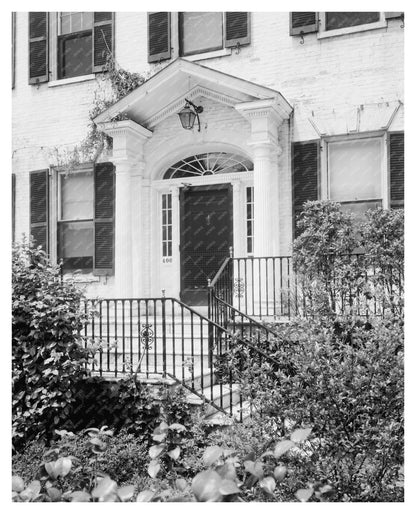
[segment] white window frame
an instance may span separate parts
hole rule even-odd
[[[385,12],[379,12],[380,16],[379,21],[371,23],[342,28],[338,29],[328,30],[325,29],[326,23],[326,12],[319,12],[319,30],[317,36],[318,39],[322,39],[336,36],[340,36],[348,34],[361,32],[383,28],[387,27],[387,22],[385,18]]]
[[[254,209],[255,208],[254,197],[255,192],[254,189],[254,185],[246,185],[245,188],[244,205],[245,203],[245,251],[248,256],[252,256],[254,253],[254,218],[255,214]],[[250,203],[252,210],[252,215],[250,219],[248,216],[248,207]],[[251,237],[248,234],[248,225],[250,221],[252,229]],[[248,190],[251,189],[251,202],[248,202]],[[248,251],[248,246],[249,236],[251,240],[251,252]]]
[[[179,12],[171,12],[171,32],[172,54],[172,60],[179,57],[191,61],[205,60],[208,59],[231,55],[233,49],[225,47],[225,12],[223,12],[223,48],[218,50],[210,51],[205,51],[185,56],[180,56],[180,43]]]
[[[68,172],[57,170],[56,177],[56,202],[53,208],[54,219],[56,220],[56,230],[51,234],[53,242],[54,240],[56,260],[59,260],[58,250],[59,252],[59,244],[58,240],[59,236],[59,223],[72,222],[92,222],[93,232],[94,234],[94,205],[95,201],[94,196],[94,168],[90,165],[82,165],[70,173],[75,174],[80,174],[91,173],[93,184],[93,194],[92,203],[93,217],[89,219],[63,219],[61,214],[62,212],[61,184],[63,177]],[[93,276],[93,269],[92,271],[85,274]],[[71,271],[66,270],[65,274],[71,274]],[[92,242],[94,246],[94,240]]]
[[[173,232],[174,228],[173,205],[174,200],[173,195],[171,191],[162,191],[160,195],[160,206],[159,210],[160,214],[160,253],[162,260],[162,264],[169,264],[173,262],[173,244],[174,234]],[[163,239],[163,229],[166,225],[166,227],[171,227],[171,238]],[[169,255],[164,255],[163,250],[163,246],[165,242],[167,243],[171,242],[171,250]],[[171,222],[163,223],[163,211],[169,212],[170,209],[171,215]],[[163,208],[163,196],[170,197],[170,207]]]
[[[323,139],[321,147],[321,161],[322,165],[321,169],[320,186],[321,198],[325,200],[330,200],[329,175],[329,167],[328,163],[329,159],[329,153],[328,148],[331,143],[340,142],[351,143],[351,142],[365,139],[380,140],[381,156],[380,187],[382,207],[385,209],[389,207],[388,188],[388,173],[387,150],[387,132],[383,131],[376,131],[361,134],[329,136]],[[359,200],[357,203],[367,201],[365,200]],[[356,201],[351,200],[351,204]],[[347,203],[347,201],[338,203]],[[372,199],[368,199],[370,202]]]
[[[48,83],[48,87],[54,87],[74,83],[95,80],[96,76],[91,67],[91,74],[82,75],[68,78],[58,79],[58,38],[60,34],[60,16],[61,12],[51,12],[49,16],[49,62],[50,80]]]

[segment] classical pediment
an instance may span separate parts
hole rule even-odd
[[[192,100],[202,96],[224,105],[234,107],[239,104],[244,104],[261,100],[273,101],[282,118],[287,118],[292,110],[291,106],[278,91],[251,82],[183,59],[178,58],[153,76],[132,92],[95,118],[96,123],[106,123],[121,115],[150,130],[167,117],[178,112],[183,108],[186,98]]]

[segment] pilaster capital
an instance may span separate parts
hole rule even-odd
[[[98,123],[98,128],[113,138],[113,159],[115,163],[126,159],[130,161],[138,161],[143,158],[144,149],[144,145],[148,139],[152,136],[152,132],[144,127],[131,120],[123,120],[119,121]]]
[[[250,122],[251,130],[251,136],[249,144],[253,146],[264,145],[271,145],[276,148],[278,147],[278,128],[290,114],[286,104],[280,102],[278,97],[241,103],[235,105],[235,109]]]

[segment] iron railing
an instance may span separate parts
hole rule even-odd
[[[91,372],[107,378],[126,377],[130,374],[134,374],[137,380],[150,382],[170,379],[180,384],[190,391],[189,401],[208,403],[214,410],[243,419],[245,405],[251,405],[250,399],[242,392],[240,373],[229,370],[226,377],[221,373],[221,363],[229,355],[232,344],[240,344],[247,349],[252,343],[235,336],[232,332],[213,320],[206,317],[175,298],[151,298],[131,299],[112,299],[86,300],[84,308],[88,316],[83,335],[87,347],[95,353],[95,358],[90,367]],[[252,351],[260,360],[269,358],[262,350],[253,347]]]
[[[221,268],[208,287],[208,303],[214,319],[225,327],[232,319],[233,309],[250,318],[255,317],[271,321],[285,321],[297,316],[311,316],[322,309],[326,309],[338,315],[352,314],[365,317],[374,316],[382,317],[388,312],[402,312],[402,302],[403,292],[402,273],[395,268],[375,266],[367,256],[358,253],[341,256],[328,256],[320,261],[320,269],[310,274],[299,274],[294,271],[292,257],[288,256],[264,257],[231,257],[225,260]],[[315,280],[318,274],[323,280]]]

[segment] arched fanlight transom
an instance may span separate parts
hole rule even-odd
[[[201,176],[240,172],[244,172],[253,170],[253,164],[249,159],[237,154],[222,152],[212,152],[195,155],[182,160],[178,162],[169,168],[164,175],[163,179],[182,178],[188,178]]]

